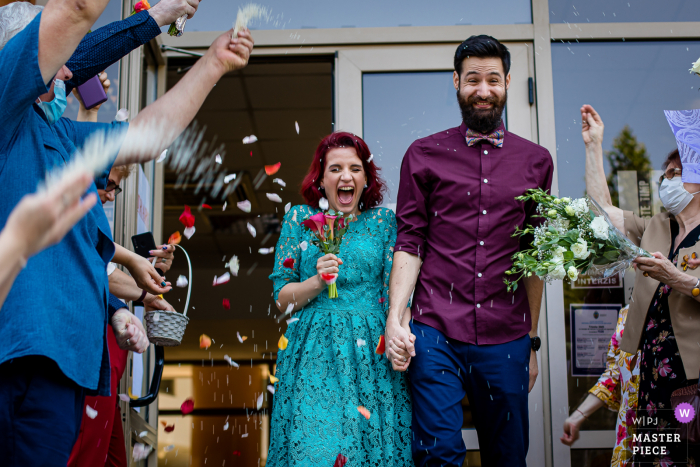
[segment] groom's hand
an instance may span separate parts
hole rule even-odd
[[[254,41],[248,29],[239,30],[236,37],[232,38],[233,30],[226,31],[214,41],[205,55],[208,58],[213,58],[220,69],[221,75],[231,71],[244,68],[247,64],[254,45]]]
[[[528,392],[530,392],[534,386],[539,372],[538,367],[536,352],[532,349],[530,353],[529,372],[529,388]]]
[[[392,360],[397,359],[401,362],[407,362],[409,358],[415,356],[415,350],[413,341],[410,337],[409,332],[403,327],[401,325],[398,319],[394,318],[388,318],[385,331],[386,355]],[[391,342],[396,340],[396,343]]]

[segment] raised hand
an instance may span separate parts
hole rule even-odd
[[[174,258],[175,245],[170,245],[167,244],[158,246],[155,250],[148,251],[151,256],[148,260],[151,261],[155,258],[157,258],[155,265],[155,267],[159,269],[165,273],[169,270],[172,265]]]
[[[249,58],[254,46],[254,42],[249,30],[245,29],[238,32],[236,37],[232,37],[233,31],[232,29],[221,35],[213,42],[208,51],[223,68],[223,73],[225,73],[245,67],[248,63]]]
[[[159,26],[164,26],[170,24],[185,14],[187,14],[188,19],[192,18],[196,12],[199,5],[199,0],[160,0],[157,4],[153,5],[148,11]]]
[[[604,125],[602,119],[592,106],[588,105],[584,105],[581,109],[582,129],[582,135],[584,142],[587,146],[591,144],[602,144],[604,131]]]

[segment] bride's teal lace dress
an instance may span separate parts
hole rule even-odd
[[[396,232],[396,220],[393,212],[384,208],[374,208],[360,214],[355,222],[351,222],[341,244],[339,257],[344,261],[337,280],[338,298],[330,300],[326,289],[294,316],[300,319],[290,323],[285,333],[288,340],[287,348],[278,352],[277,378],[271,422],[270,447],[266,467],[304,467],[311,466],[332,467],[339,453],[349,458],[346,467],[383,466],[412,466],[410,443],[411,409],[410,397],[403,374],[392,370],[390,361],[374,352],[384,330],[388,305],[388,289]],[[271,276],[276,302],[280,290],[290,282],[301,282],[316,274],[317,259],[323,254],[311,242],[311,234],[300,223],[319,211],[305,205],[292,208],[286,215],[277,247],[274,272]],[[294,269],[284,268],[283,261],[287,258],[295,258]],[[372,415],[367,420],[358,410],[359,405],[366,407]]]

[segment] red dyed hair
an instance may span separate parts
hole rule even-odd
[[[302,183],[300,192],[307,204],[315,208],[319,208],[319,201],[324,195],[320,188],[320,182],[325,171],[326,155],[332,148],[353,147],[361,161],[367,180],[367,188],[364,189],[358,206],[361,212],[381,204],[383,200],[383,195],[386,190],[386,184],[379,176],[380,168],[372,161],[367,162],[371,154],[367,145],[360,137],[348,132],[335,132],[323,138],[316,150],[307,174]]]

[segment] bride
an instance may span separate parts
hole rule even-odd
[[[412,466],[410,442],[411,406],[404,373],[391,370],[405,371],[410,362],[390,361],[374,352],[384,331],[388,306],[388,287],[396,235],[396,220],[392,210],[377,207],[386,188],[365,142],[354,134],[339,132],[325,137],[319,145],[300,191],[308,204],[294,207],[286,214],[277,247],[274,271],[270,278],[273,282],[276,303],[280,311],[285,312],[291,302],[298,320],[290,323],[285,333],[289,345],[278,353],[277,382],[272,414],[268,467],[321,465],[331,467],[338,458],[347,458],[347,466]],[[300,223],[319,212],[319,201],[327,197],[330,209],[355,216],[343,238],[339,255],[324,255],[311,241],[311,233]],[[329,300],[321,274],[337,274],[337,298]],[[402,325],[408,330],[410,310],[406,311]]]

